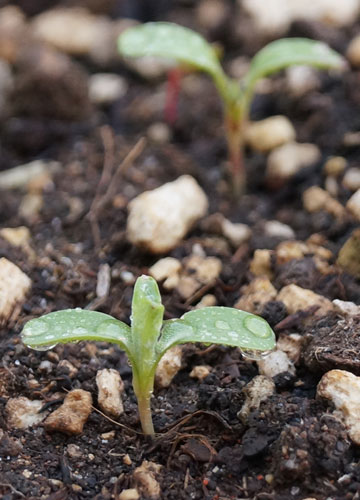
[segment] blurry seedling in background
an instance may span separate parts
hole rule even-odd
[[[257,82],[263,78],[271,74],[293,65],[308,65],[323,69],[340,68],[344,66],[344,60],[340,55],[324,43],[304,38],[285,38],[269,43],[253,57],[248,71],[240,83],[225,74],[220,64],[216,51],[204,38],[194,31],[172,23],[162,22],[144,24],[130,28],[120,35],[118,42],[118,50],[125,57],[133,57],[156,56],[176,61],[188,67],[206,72],[211,76],[223,101],[224,107],[224,116],[232,180],[235,194],[239,195],[245,190],[246,180],[243,159],[244,135],[251,105]]]
[[[175,345],[190,342],[199,342],[209,344],[221,344],[239,347],[249,357],[256,359],[265,355],[275,347],[275,336],[267,322],[262,318],[240,310],[224,307],[210,307],[185,313],[180,319],[163,321],[164,308],[156,281],[148,276],[140,276],[136,282],[132,302],[131,327],[109,315],[99,312],[79,309],[71,309],[54,312],[28,322],[22,331],[22,340],[28,346],[37,350],[49,350],[57,344],[84,340],[109,342],[118,344],[127,354],[133,373],[133,387],[138,403],[140,420],[144,434],[154,436],[150,402],[154,386],[155,371],[160,360],[167,350]]]

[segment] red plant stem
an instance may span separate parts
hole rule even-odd
[[[171,126],[173,126],[177,118],[178,99],[180,88],[181,79],[184,73],[182,69],[178,68],[174,68],[168,72],[168,77],[166,97],[165,110],[165,121]]]

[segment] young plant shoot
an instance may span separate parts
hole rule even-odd
[[[104,313],[77,308],[53,312],[28,322],[22,331],[22,340],[29,347],[38,350],[47,350],[59,343],[75,342],[84,340],[109,342],[117,344],[127,353],[133,372],[133,387],[138,402],[139,414],[143,432],[147,435],[154,436],[150,402],[153,390],[156,367],[167,350],[175,345],[190,342],[199,342],[209,344],[221,344],[238,347],[251,357],[261,356],[275,348],[275,336],[268,323],[262,318],[240,310],[224,307],[209,307],[188,312],[179,319],[163,321],[164,308],[156,281],[148,276],[140,276],[136,282],[132,302],[131,327]]]
[[[251,105],[257,82],[263,78],[271,74],[293,65],[308,65],[323,69],[340,68],[345,64],[341,56],[324,43],[303,38],[284,38],[270,43],[257,53],[252,60],[248,72],[239,84],[236,80],[230,78],[224,73],[215,50],[203,37],[191,30],[172,23],[162,22],[144,24],[130,28],[120,35],[118,42],[118,50],[124,57],[132,57],[155,56],[173,60],[188,67],[206,72],[211,76],[223,101],[225,127],[228,145],[232,179],[236,194],[243,192],[246,183],[243,159],[244,135]]]

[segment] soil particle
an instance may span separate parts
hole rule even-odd
[[[316,478],[316,474],[324,473],[330,477],[338,477],[344,470],[344,463],[348,459],[350,451],[350,443],[346,432],[342,423],[328,415],[325,414],[318,419],[311,417],[307,417],[303,422],[296,425],[287,426],[282,432],[275,448],[275,455],[280,453],[280,458],[277,462],[277,466],[274,472],[278,480],[294,481],[299,479],[303,480],[308,477]]]
[[[360,374],[360,361],[358,355],[360,348],[359,330],[360,326],[360,316],[350,317],[344,317],[334,314],[314,322],[308,330],[309,334],[312,335],[312,339],[303,353],[305,365],[312,371],[324,372],[333,369],[340,369],[347,370],[356,374]]]
[[[80,389],[69,392],[60,408],[56,410],[47,417],[44,424],[47,431],[52,432],[56,431],[63,432],[70,435],[75,434],[80,434],[87,419],[91,411],[92,398],[90,393]]]
[[[22,55],[22,59],[18,63],[18,72],[14,88],[12,100],[16,115],[40,118],[48,118],[52,120],[81,121],[89,118],[91,107],[88,95],[88,87],[87,76],[81,67],[64,55],[47,48],[33,46]]]
[[[294,284],[306,289],[314,289],[320,277],[320,273],[317,271],[316,266],[311,256],[303,259],[293,259],[278,267],[276,271],[277,271],[276,279],[273,285],[278,289],[291,284]]]
[[[273,327],[282,321],[287,316],[287,312],[285,304],[283,302],[274,300],[276,301],[270,301],[266,302],[262,310],[261,315],[270,325],[272,327]]]

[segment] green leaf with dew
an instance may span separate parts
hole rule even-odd
[[[239,347],[241,349],[255,351],[269,351],[275,348],[275,335],[268,323],[262,318],[253,314],[233,308],[223,307],[207,307],[207,308],[191,311],[185,314],[179,320],[170,320],[165,322],[157,349],[158,354],[161,355],[173,345],[190,342],[198,342],[210,344],[220,344]]]
[[[23,329],[22,336],[23,342],[30,347],[39,350],[47,350],[59,343],[75,342],[81,340],[104,341],[117,344],[126,351],[132,366],[133,374],[133,386],[139,405],[139,412],[144,434],[154,435],[150,406],[156,366],[163,355],[172,345],[189,342],[199,342],[209,344],[220,344],[236,346],[252,354],[259,352],[264,353],[275,348],[275,337],[273,331],[265,320],[250,313],[226,307],[212,307],[191,311],[185,314],[178,320],[163,321],[164,308],[156,281],[148,276],[141,276],[136,282],[133,294],[131,327],[103,313],[88,310],[72,309],[54,312],[28,322]]]
[[[111,316],[104,313],[77,308],[57,311],[29,321],[25,326],[21,334],[23,342],[31,348],[39,350],[49,349],[59,343],[63,343],[74,342],[83,340],[102,341],[116,343],[123,349],[128,352],[131,337],[130,332],[130,327],[124,323],[115,319]]]
[[[271,74],[293,65],[308,65],[322,69],[341,68],[345,65],[345,60],[325,43],[304,38],[284,38],[270,43],[258,52],[252,59],[249,71],[245,78],[245,86],[252,89],[257,81]]]
[[[165,58],[189,65],[206,72],[215,75],[222,71],[216,53],[209,43],[199,34],[187,28],[172,23],[164,22],[156,22],[152,23],[147,23],[127,29],[118,37],[118,49],[121,54],[126,57],[136,57],[153,56]]]

